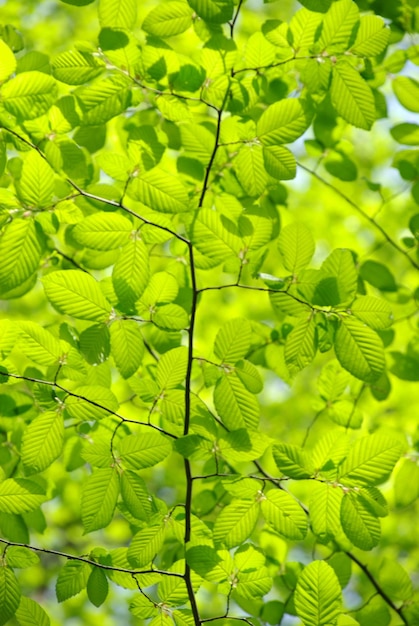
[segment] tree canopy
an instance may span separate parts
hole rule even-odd
[[[0,626],[113,625],[119,622],[136,626],[235,626],[241,622],[254,626],[419,626],[417,518],[418,514],[419,298],[419,7],[416,0],[146,0],[6,0],[0,11],[0,587]]]

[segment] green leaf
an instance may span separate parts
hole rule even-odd
[[[47,296],[50,301],[59,312],[65,314],[81,319],[102,322],[107,321],[111,312],[111,305],[104,296],[98,284],[93,277],[85,272],[78,270],[66,270],[64,271],[57,271],[46,275],[43,279],[44,288]]]
[[[251,336],[251,327],[248,320],[238,318],[227,322],[221,327],[217,334],[214,345],[214,354],[220,359],[222,363],[229,363],[234,364],[246,356],[250,346]]]
[[[38,268],[43,250],[43,242],[37,225],[35,221],[31,219],[14,219],[6,228],[0,239],[0,281],[2,288],[2,297],[6,292],[23,285],[31,278]]]
[[[358,282],[358,278],[353,257],[348,249],[337,248],[326,258],[321,267],[319,275],[319,279],[315,287],[313,295],[313,303],[319,305],[327,306],[346,305],[352,302],[356,294]]]
[[[283,146],[277,145],[270,145],[263,148],[263,159],[265,168],[268,174],[278,180],[290,180],[296,177],[296,161],[292,152]]]
[[[108,589],[109,585],[105,574],[103,570],[98,567],[94,567],[88,579],[86,588],[88,597],[90,601],[94,606],[98,607],[102,605],[106,599],[108,594]]]
[[[332,484],[318,483],[317,482],[311,497],[309,511],[310,509],[310,520],[313,532],[316,534],[321,542],[328,542],[332,540],[340,540],[343,532],[340,521],[340,512],[343,493],[341,489]]]
[[[294,599],[296,611],[305,626],[332,626],[336,624],[339,615],[342,609],[342,595],[340,586],[334,570],[324,561],[314,561],[306,566],[298,578]]]
[[[46,161],[37,152],[33,151],[29,153],[24,162],[22,170],[22,174],[17,187],[19,197],[27,207],[41,208],[50,206],[54,190],[54,175],[53,171]]]
[[[382,291],[389,292],[393,292],[397,291],[397,285],[393,275],[387,266],[375,261],[369,260],[363,263],[360,268],[360,273],[361,277],[373,286]]]
[[[12,569],[1,564],[0,569],[0,605],[1,609],[0,618],[0,625],[2,626],[8,622],[15,614],[20,602],[21,594],[20,587]]]
[[[184,382],[186,374],[188,355],[188,351],[186,347],[180,346],[182,347],[175,348],[165,353],[159,361],[157,366],[156,379],[160,389],[167,389],[174,388]]]
[[[137,16],[137,4],[136,0],[99,0],[99,5],[98,9],[99,21],[102,28],[106,27],[126,29],[133,29],[135,25]]]
[[[111,347],[113,356],[117,367],[123,378],[129,378],[137,371],[142,361],[144,353],[144,342],[139,324],[131,320],[116,320],[110,327]]]
[[[348,49],[350,45],[354,28],[359,19],[359,10],[355,3],[350,0],[340,0],[333,3],[322,20],[322,25],[320,38],[318,44],[321,51],[326,49],[329,54],[337,52],[342,52]]]
[[[62,413],[57,411],[47,411],[34,419],[25,430],[22,443],[22,461],[27,475],[42,471],[51,465],[56,458],[61,454],[64,443],[64,426]]]
[[[303,317],[298,320],[295,326],[289,334],[286,339],[284,355],[287,367],[291,376],[295,375],[312,362],[315,356],[317,349],[317,335],[314,317],[310,314],[308,318]]]
[[[271,146],[273,145],[292,142],[302,135],[309,126],[312,118],[312,113],[306,103],[300,99],[292,98],[288,98],[275,103],[269,106],[262,114],[257,123],[257,137],[264,146]]]
[[[87,582],[90,574],[91,568],[88,564],[79,561],[69,560],[64,566],[59,573],[56,584],[56,594],[58,602],[62,602],[76,595],[86,588]]]
[[[121,462],[126,468],[136,470],[154,466],[162,461],[170,455],[172,448],[170,440],[158,432],[144,432],[138,435],[129,435],[125,437],[119,442],[118,446]]]
[[[132,614],[137,617],[142,619],[146,619],[155,616],[158,610],[158,608],[153,601],[149,600],[146,596],[142,595],[137,595],[130,604],[129,609]]]
[[[343,496],[341,507],[341,522],[343,530],[352,543],[357,547],[363,550],[370,550],[379,543],[381,532],[380,521],[371,512],[370,508],[366,506],[365,502],[355,493],[348,493]]]
[[[130,86],[127,80],[124,76],[114,75],[113,76],[95,80],[87,86],[78,88],[74,93],[77,97],[78,102],[83,115],[82,122],[85,125],[95,125],[104,124],[114,117],[125,111],[131,103],[131,93]],[[118,4],[121,0],[115,0]]]
[[[20,599],[20,603],[15,615],[16,618],[20,626],[50,626],[50,619],[45,611],[38,603],[31,599],[22,596]]]
[[[352,313],[359,319],[375,330],[379,330],[387,328],[392,324],[393,317],[390,306],[385,300],[370,296],[360,296],[355,300],[351,306]]]
[[[394,496],[396,505],[402,507],[412,504],[419,496],[419,466],[413,461],[409,459],[403,459],[395,476],[394,483]]]
[[[229,548],[236,546],[244,542],[250,536],[254,529],[259,516],[260,507],[258,502],[253,500],[239,500],[233,502],[225,507],[218,516],[215,522],[214,529],[214,541],[216,545],[221,544]]]
[[[4,105],[7,111],[18,117],[26,119],[34,119],[44,114],[57,101],[57,86],[53,77],[42,72],[36,71],[24,72],[18,74],[3,86],[1,91]]]
[[[141,239],[136,238],[123,247],[113,269],[112,278],[113,287],[124,309],[133,307],[135,303],[141,296],[148,282],[149,276],[149,266],[147,248]]]
[[[208,545],[197,545],[188,548],[186,554],[186,560],[191,569],[205,580],[219,584],[226,583],[232,573],[234,566],[233,559],[228,550],[216,550]]]
[[[39,556],[34,552],[24,547],[16,546],[9,546],[7,553],[7,566],[14,568],[27,568],[36,565],[40,562]]]
[[[177,177],[163,170],[159,166],[144,172],[131,180],[129,189],[134,198],[153,210],[165,213],[181,213],[189,210],[189,201],[186,189]]]
[[[23,321],[17,324],[20,331],[19,344],[20,350],[27,356],[36,363],[47,366],[54,365],[58,365],[63,352],[59,342],[52,334],[34,322],[28,321]]]
[[[314,471],[307,453],[297,445],[284,443],[279,443],[281,444],[274,445],[272,451],[275,462],[278,468],[284,475],[297,480],[309,478],[313,475]]]
[[[403,449],[401,443],[396,439],[388,438],[390,437],[378,433],[358,439],[350,449],[349,454],[340,467],[339,476],[342,481],[346,484],[352,485],[367,486],[377,485],[383,482],[389,477],[394,466],[401,456]]]
[[[42,488],[36,483],[30,480],[22,478],[8,478],[0,482],[0,512],[20,514],[37,509],[47,498]]]
[[[267,184],[267,176],[264,166],[263,151],[261,145],[251,145],[244,145],[239,151],[234,160],[234,164],[237,177],[246,194],[250,196],[260,196],[266,188]]]
[[[357,378],[366,382],[371,383],[377,380],[383,372],[385,367],[384,352],[382,343],[379,337],[375,332],[358,320],[351,317],[344,317],[336,332],[334,344],[336,355],[341,365]]]
[[[372,57],[380,55],[386,48],[388,44],[390,34],[390,30],[380,16],[372,15],[361,15],[359,28],[356,34],[356,38],[352,48],[352,52],[357,55]]]
[[[374,99],[371,89],[354,68],[347,61],[341,61],[333,67],[333,74],[330,94],[333,105],[340,116],[349,123],[357,127],[367,130],[371,128],[376,118]]]
[[[384,561],[380,564],[378,572],[378,581],[380,585],[392,600],[405,602],[411,599],[413,595],[413,589],[412,582],[407,572],[402,565],[390,558],[385,558]]]
[[[204,20],[211,23],[222,24],[228,22],[233,16],[234,5],[233,0],[188,0],[188,3],[197,14],[200,17]]]
[[[181,330],[186,329],[189,323],[189,316],[183,307],[175,304],[169,304],[159,307],[157,310],[152,316],[153,323],[160,328],[168,330]]]
[[[414,112],[419,112],[419,82],[412,78],[405,76],[399,76],[393,80],[393,90],[400,103],[408,110]]]
[[[308,265],[315,251],[315,244],[311,232],[307,226],[300,222],[293,222],[282,229],[278,239],[278,247],[281,254],[284,266],[287,270],[295,274]]]
[[[116,213],[106,213],[100,212],[87,217],[76,225],[72,232],[73,237],[80,245],[97,250],[112,250],[128,244],[131,233],[135,230],[130,220],[123,216]]]
[[[14,55],[12,51],[8,45],[0,38],[0,56],[1,60],[0,75],[0,83],[4,81],[11,76],[14,72],[16,68],[17,63]]]
[[[417,146],[419,145],[419,125],[411,123],[406,122],[393,126],[390,130],[392,137],[399,143],[404,145]]]
[[[58,55],[52,62],[52,69],[54,77],[61,82],[71,85],[80,85],[86,83],[100,75],[105,69],[105,63],[100,59],[87,52],[83,52],[78,50],[69,50]]]
[[[186,3],[175,0],[158,5],[147,14],[142,26],[144,31],[158,37],[168,37],[180,34],[187,30],[192,24],[192,12],[190,7]]]
[[[158,524],[146,527],[138,532],[133,538],[127,553],[129,561],[134,567],[143,567],[151,563],[160,550],[164,540],[165,529],[163,524]]]
[[[262,513],[267,523],[280,535],[292,540],[301,540],[306,536],[307,530],[307,517],[302,508],[292,496],[285,491],[273,489],[268,492],[265,498],[261,499],[261,505]]]
[[[193,223],[192,237],[194,245],[205,257],[206,264],[209,259],[215,261],[210,266],[224,262],[229,258],[234,257],[238,260],[242,244],[236,224],[225,216],[216,211],[205,208],[199,210],[199,214]]]
[[[249,391],[253,394],[259,394],[263,389],[263,382],[261,377],[257,369],[253,364],[245,360],[241,360],[236,363],[235,370],[236,374],[248,391]]]
[[[132,471],[126,469],[121,476],[121,496],[130,513],[137,519],[142,520],[148,520],[152,510],[151,498],[144,481],[139,475]]]
[[[249,392],[235,373],[231,372],[224,375],[217,381],[214,392],[214,403],[217,411],[226,427],[231,430],[237,430],[243,428],[251,430],[256,430],[259,422],[259,405],[254,395]]]
[[[114,413],[118,408],[119,404],[117,399],[112,391],[106,387],[98,385],[84,385],[79,387],[66,398],[65,403],[65,407],[68,414],[75,419],[82,421],[89,421],[93,419],[97,420],[105,418]]]
[[[114,467],[103,468],[95,469],[92,474],[88,477],[83,486],[81,506],[81,514],[84,531],[88,533],[108,526],[111,522],[119,493],[119,475]]]

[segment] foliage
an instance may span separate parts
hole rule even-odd
[[[419,489],[417,405],[419,372],[418,296],[419,242],[419,82],[414,78],[419,55],[415,41],[419,12],[414,0],[301,0],[300,4],[254,0],[71,0],[40,2],[8,0],[0,30],[0,531],[0,624],[135,624],[197,626],[205,622],[321,626],[419,624],[416,525]]]

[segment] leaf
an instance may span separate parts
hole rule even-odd
[[[270,145],[263,148],[263,159],[265,168],[268,174],[278,180],[290,180],[296,177],[296,161],[292,152],[283,146],[277,145]]]
[[[399,76],[394,79],[392,84],[394,93],[401,104],[408,110],[414,112],[419,112],[419,82],[412,78],[405,76]]]
[[[112,250],[128,244],[131,233],[135,230],[130,220],[123,216],[116,213],[104,213],[103,212],[90,215],[76,225],[72,232],[73,237],[80,245],[97,250]]]
[[[220,359],[222,363],[230,363],[234,364],[246,356],[250,346],[251,336],[251,328],[248,320],[238,318],[227,322],[221,327],[217,334],[214,344],[214,354]]]
[[[340,512],[343,493],[341,489],[333,484],[317,483],[310,500],[310,519],[313,532],[316,534],[321,542],[328,542],[332,540],[340,540],[343,532],[340,521]]]
[[[62,354],[62,349],[58,340],[49,332],[34,322],[28,321],[22,321],[17,325],[20,331],[19,346],[20,350],[27,356],[36,363],[47,366],[54,365],[58,365]]]
[[[99,385],[81,385],[65,399],[65,407],[68,414],[76,420],[85,421],[104,419],[115,412],[118,408],[119,404],[117,399],[112,391],[106,387]]]
[[[88,597],[90,601],[94,606],[98,607],[102,605],[106,599],[108,594],[108,589],[109,585],[105,574],[103,570],[98,567],[93,567],[88,580],[86,588]]]
[[[4,360],[12,350],[16,343],[18,338],[18,328],[16,324],[11,320],[6,319],[2,319],[0,322],[0,360]]]
[[[319,279],[315,287],[312,300],[314,304],[325,306],[347,305],[352,302],[356,294],[358,283],[358,278],[353,257],[348,249],[337,248],[326,258],[321,267],[319,275]]]
[[[20,599],[20,603],[15,615],[16,618],[20,626],[50,626],[50,619],[42,607],[32,599],[22,596]]]
[[[187,328],[189,323],[189,316],[183,307],[175,304],[169,304],[159,307],[157,310],[152,316],[153,323],[160,328],[170,330],[182,330]]]
[[[312,114],[308,106],[304,101],[294,98],[288,98],[275,103],[269,106],[262,114],[257,123],[257,137],[264,146],[270,146],[285,143],[290,143],[294,141],[304,133],[310,125]]]
[[[215,544],[220,544],[230,548],[241,544],[250,536],[254,529],[259,515],[259,503],[253,500],[238,500],[226,506],[217,517],[214,526],[214,531],[213,535]]]
[[[192,236],[193,242],[197,249],[206,257],[212,260],[217,264],[224,262],[230,257],[239,258],[239,254],[242,244],[236,224],[223,215],[213,210],[204,208],[199,211],[198,217],[193,221]]]
[[[211,23],[222,24],[228,22],[233,16],[234,5],[233,0],[188,0],[188,3],[197,14],[200,17],[204,20]]]
[[[273,489],[268,492],[265,498],[261,499],[261,507],[262,513],[267,523],[280,535],[292,540],[301,540],[306,536],[307,530],[307,517],[302,508],[292,496],[285,491]]]
[[[259,145],[244,145],[239,151],[234,160],[234,164],[237,177],[246,194],[250,196],[260,196],[264,191],[267,185],[267,176],[265,171],[262,147]]]
[[[43,490],[36,482],[23,478],[8,478],[0,482],[0,512],[15,514],[14,513],[18,514],[36,510],[47,498]]]
[[[342,481],[346,484],[352,485],[367,486],[377,485],[385,481],[389,477],[394,466],[402,454],[403,448],[400,442],[385,435],[377,434],[367,436],[357,440],[350,450],[348,455],[340,467],[339,476]]]
[[[297,480],[309,478],[313,475],[314,471],[307,453],[301,448],[293,444],[281,443],[280,444],[274,445],[272,449],[274,459],[278,468],[284,475]]]
[[[144,31],[153,35],[164,38],[180,34],[187,30],[192,24],[192,12],[190,8],[186,3],[174,0],[157,6],[148,13],[142,25]]]
[[[287,367],[291,376],[295,375],[312,362],[315,356],[317,349],[317,341],[316,326],[314,318],[311,314],[308,318],[303,317],[298,320],[295,326],[289,334],[286,339],[284,355]]]
[[[162,461],[170,455],[172,447],[169,439],[158,432],[150,432],[137,435],[129,435],[123,438],[118,444],[118,448],[122,464],[129,469],[136,470],[154,466]]]
[[[34,552],[27,548],[18,546],[9,546],[7,553],[7,566],[14,568],[27,568],[36,565],[40,562],[39,556]]]
[[[347,122],[357,127],[367,130],[371,128],[376,118],[374,100],[372,92],[370,88],[355,69],[347,61],[341,61],[334,66],[333,70],[331,88],[330,94],[332,103],[339,115]]]
[[[57,86],[53,77],[42,72],[36,71],[19,73],[2,87],[2,95],[4,106],[6,110],[19,118],[30,119],[34,119],[46,113],[51,106],[56,102],[57,96]]]
[[[322,20],[322,26],[320,38],[318,44],[321,51],[325,49],[330,53],[337,52],[341,52],[348,49],[350,45],[354,28],[359,19],[359,11],[357,6],[350,0],[341,0],[337,2],[333,2],[330,8],[327,12]]]
[[[375,57],[381,54],[386,48],[389,42],[390,30],[386,26],[385,22],[379,16],[373,15],[362,15],[354,44],[352,47],[352,52],[358,55],[370,57]]]
[[[238,377],[233,372],[222,376],[217,382],[214,391],[214,403],[217,411],[226,427],[231,430],[237,430],[243,428],[253,431],[256,430],[259,422],[259,407],[256,399],[246,388]]]
[[[111,522],[119,493],[119,475],[114,467],[103,468],[95,469],[85,482],[82,491],[81,511],[82,523],[84,528],[84,532],[88,533],[108,526]]]
[[[131,102],[131,92],[129,83],[125,76],[114,76],[97,79],[88,85],[78,88],[74,93],[77,98],[82,114],[82,122],[84,126],[104,124],[127,109]],[[122,0],[109,0],[118,4]]]
[[[354,315],[373,329],[378,330],[388,328],[392,323],[393,317],[390,306],[385,300],[373,297],[374,296],[360,296],[355,300],[351,306],[351,310]]]
[[[100,24],[102,28],[106,27],[126,29],[129,30],[134,28],[137,16],[137,4],[136,0],[99,0],[99,6],[98,11]]]
[[[81,319],[103,322],[108,320],[111,310],[111,306],[104,296],[98,284],[93,277],[86,273],[79,270],[66,270],[64,271],[57,271],[46,275],[43,279],[44,288],[47,296],[50,301],[59,312],[65,314]]]
[[[359,497],[354,493],[348,493],[343,496],[341,507],[341,522],[343,530],[352,543],[357,547],[363,550],[370,550],[379,543],[381,533],[380,522],[371,512],[371,511]]]
[[[69,50],[58,55],[52,62],[52,71],[55,78],[61,82],[72,85],[80,85],[88,82],[97,77],[105,70],[105,63],[100,59],[87,52],[83,52],[78,50]]]
[[[306,566],[298,578],[298,582],[296,588],[294,598],[297,614],[303,622],[304,626],[332,626],[336,624],[339,615],[342,609],[342,595],[340,586],[334,570],[324,561],[314,561]]]
[[[148,520],[152,509],[152,500],[144,481],[139,475],[132,471],[126,469],[121,476],[121,492],[122,498],[129,511],[136,519],[143,520]]]
[[[32,150],[27,156],[23,164],[22,173],[17,189],[19,197],[27,207],[41,208],[48,207],[51,203],[54,190],[54,172],[45,160],[36,152]]]
[[[174,388],[184,382],[186,374],[188,355],[188,351],[186,347],[180,346],[182,347],[175,348],[165,353],[159,361],[157,366],[156,379],[160,389],[167,389]]]
[[[58,602],[62,602],[76,595],[86,588],[91,568],[88,564],[79,561],[69,560],[64,566],[59,573],[56,584],[56,594]]]
[[[1,60],[0,75],[0,83],[4,81],[12,75],[15,71],[17,62],[13,53],[9,46],[0,38],[0,56]]]
[[[137,595],[130,604],[129,607],[130,612],[135,616],[144,619],[149,618],[155,616],[158,610],[154,602],[150,600],[144,595]]]
[[[165,213],[181,213],[189,210],[189,199],[185,188],[177,177],[157,167],[154,168],[144,172],[137,177],[132,179],[129,188],[134,198],[153,210]]]
[[[54,460],[58,458],[62,451],[64,443],[64,426],[62,413],[57,411],[47,411],[34,419],[25,430],[23,437],[21,454],[26,475],[43,471],[52,464]]]
[[[376,381],[382,374],[385,367],[384,352],[381,340],[375,332],[358,320],[351,317],[344,317],[336,332],[334,344],[336,355],[341,365],[357,378],[369,383]]]
[[[112,280],[113,286],[122,306],[126,309],[130,309],[141,296],[149,280],[149,266],[147,249],[145,243],[140,239],[136,238],[123,247],[113,269],[112,276]]]
[[[15,614],[20,602],[21,594],[19,584],[12,569],[1,564],[0,569],[0,604],[1,608],[0,619],[0,625],[2,626],[8,622]]]
[[[151,563],[160,550],[164,540],[165,529],[162,524],[158,524],[146,527],[139,531],[133,538],[127,553],[129,561],[134,567],[143,567]]]
[[[117,367],[123,378],[127,379],[133,375],[138,369],[142,361],[144,353],[144,342],[139,325],[135,321],[129,320],[116,320],[110,327],[111,348],[113,357]]]
[[[412,582],[407,572],[402,565],[390,558],[385,558],[384,560],[380,565],[378,573],[378,580],[380,585],[392,600],[405,602],[411,599],[413,595],[413,589]]]
[[[315,251],[315,244],[311,232],[307,226],[300,222],[293,222],[282,229],[278,239],[278,247],[281,254],[284,266],[287,270],[295,274],[308,265]]]
[[[9,224],[8,224],[0,239],[0,280],[2,297],[7,292],[23,284],[34,275],[38,268],[43,250],[43,244],[38,227],[34,220],[30,219],[15,219]]]

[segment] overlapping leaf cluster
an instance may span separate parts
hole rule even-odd
[[[412,210],[403,244],[357,202],[358,190],[346,195],[339,183],[361,182],[346,138],[354,127],[368,132],[386,113],[387,75],[419,59],[414,44],[388,54],[388,47],[414,29],[417,9],[401,0],[392,14],[380,1],[372,7],[349,0],[305,0],[288,22],[275,18],[275,9],[261,22],[242,0],[161,0],[145,10],[134,0],[65,1],[99,20],[96,41],[75,41],[50,58],[40,50],[26,50],[19,31],[9,24],[0,29],[0,293],[6,314],[0,316],[0,420],[1,438],[0,526],[4,548],[0,571],[0,624],[51,624],[42,604],[30,598],[15,569],[40,568],[37,552],[61,556],[55,594],[60,604],[85,591],[92,606],[105,608],[118,587],[131,590],[124,619],[136,624],[197,626],[207,619],[228,625],[240,619],[258,626],[297,616],[305,626],[418,623],[419,607],[408,573],[384,552],[365,566],[363,552],[378,547],[388,506],[382,486],[402,457],[395,483],[395,504],[408,507],[419,495],[419,473],[412,434],[363,419],[360,405],[367,392],[375,402],[388,400],[393,373],[402,380],[419,380],[419,359],[415,335],[404,352],[394,351],[390,376],[385,355],[394,338],[392,307],[412,303],[409,319],[417,313],[415,297],[400,290],[401,271],[417,271],[418,214]],[[306,211],[287,212],[287,188],[305,154],[318,161],[312,173],[354,210],[403,263],[398,280],[365,243],[356,247],[343,241],[320,254]],[[318,375],[314,422],[327,424],[320,433],[297,446],[299,431],[279,438],[265,397],[275,375],[290,385],[307,368]],[[396,153],[393,164],[418,201],[418,150],[409,148]],[[393,78],[394,95],[407,110],[417,112],[418,82],[405,74]],[[355,577],[353,563],[373,590],[359,592],[366,604],[349,615],[352,599],[342,591]],[[403,122],[390,129],[395,140],[406,146],[419,145],[416,122]],[[370,193],[384,193],[379,185],[367,180]],[[320,164],[332,182],[316,173]],[[67,523],[76,539],[64,537]]]

